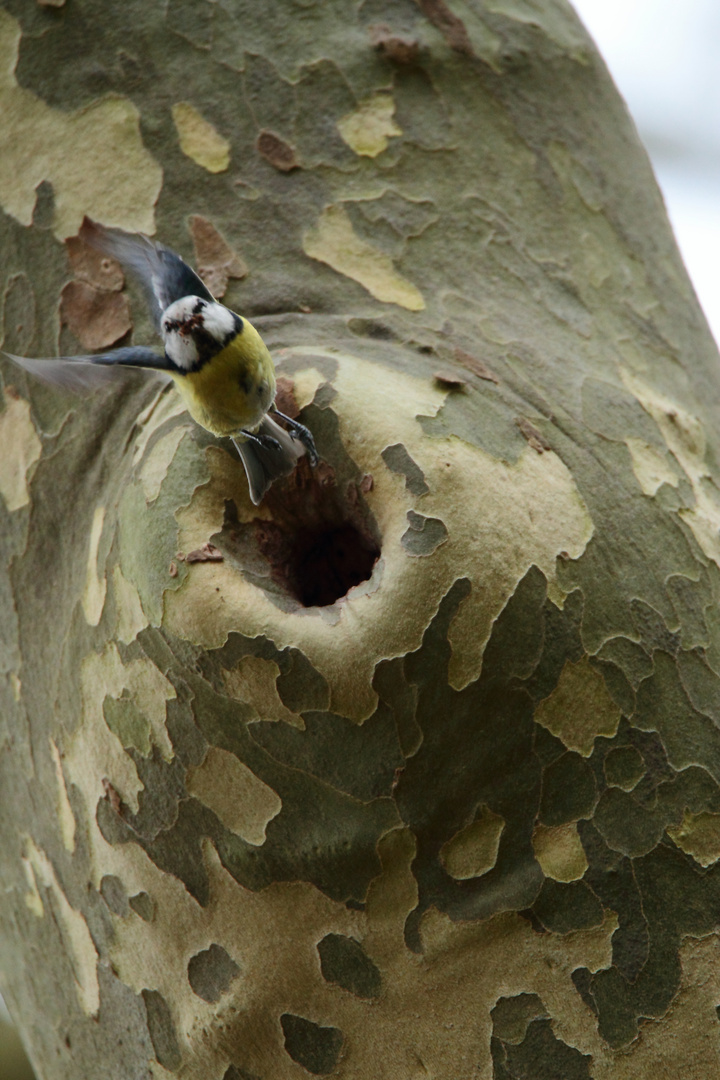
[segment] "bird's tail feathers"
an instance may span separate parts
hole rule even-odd
[[[267,415],[255,433],[260,441],[247,440],[239,441],[233,440],[246,471],[251,500],[257,506],[271,485],[275,480],[292,472],[299,458],[305,454],[305,447]],[[271,445],[273,439],[278,445]]]

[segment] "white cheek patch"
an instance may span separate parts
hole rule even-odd
[[[216,303],[208,303],[202,314],[204,327],[207,333],[220,343],[224,342],[230,334],[235,334],[235,321],[233,313],[223,305]]]
[[[166,352],[171,361],[178,367],[188,371],[198,363],[199,354],[194,331],[202,331],[203,351],[207,352],[207,339],[217,342],[219,350],[236,332],[235,315],[220,303],[206,301],[194,296],[187,296],[173,302],[163,313],[161,323]],[[182,327],[189,322],[190,326],[183,334]]]
[[[191,335],[183,336],[177,329],[164,334],[166,352],[171,361],[179,367],[185,370],[191,369],[198,362],[198,350]]]

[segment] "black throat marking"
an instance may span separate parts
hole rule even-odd
[[[164,325],[167,331],[177,331],[191,334],[199,356],[190,368],[180,366],[165,352],[168,367],[181,376],[197,372],[241,333],[244,328],[244,320],[232,311],[234,327],[220,339],[210,334],[205,327],[202,312],[208,304],[199,298],[192,310],[190,318],[186,320],[167,320]]]

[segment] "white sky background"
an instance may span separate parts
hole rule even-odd
[[[651,157],[683,257],[716,340],[720,343],[720,55],[720,0],[571,0],[597,45],[627,103]]]

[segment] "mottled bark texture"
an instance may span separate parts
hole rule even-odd
[[[322,459],[253,509],[236,454],[193,427],[173,392],[141,377],[114,382],[86,401],[67,398],[5,366],[0,473],[2,987],[42,1080],[167,1077],[201,1080],[293,1080],[324,1074],[355,1080],[710,1077],[720,1072],[720,702],[718,357],[679,259],[644,150],[593,46],[565,0],[124,0],[70,0],[61,7],[6,0],[0,15],[0,187],[5,349],[40,355],[123,338],[131,311],[136,342],[152,340],[143,307],[110,267],[65,241],[86,212],[106,223],[152,231],[203,267],[230,306],[256,320],[278,360],[284,404],[313,429]]]

